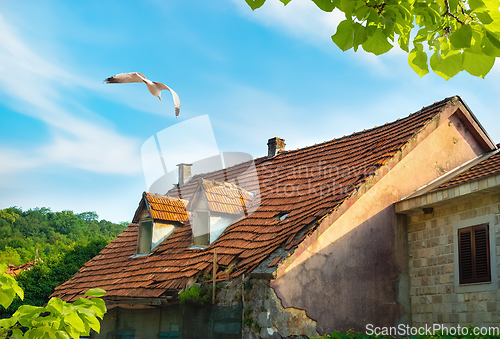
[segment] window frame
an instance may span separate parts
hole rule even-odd
[[[147,218],[139,221],[139,223],[138,238],[136,250],[136,256],[141,256],[150,254],[152,251],[152,239],[154,224],[154,222],[152,218]],[[141,251],[142,247],[141,245],[143,240],[143,224],[145,223],[150,223],[151,226],[149,239],[149,251]]]
[[[496,240],[495,230],[497,225],[495,213],[485,216],[463,220],[453,223],[453,230],[454,276],[455,293],[477,292],[486,291],[493,291],[498,289],[497,263],[495,238]],[[459,230],[482,224],[488,224],[488,240],[490,281],[480,282],[460,282],[460,270],[459,247]]]
[[[210,211],[206,210],[195,210],[194,213],[193,223],[195,228],[198,227],[198,223],[199,217],[200,214],[204,214],[206,215],[207,227],[207,231],[206,235],[208,239],[208,243],[198,244],[195,241],[194,231],[193,230],[192,241],[192,246],[197,247],[208,247],[210,244],[210,223],[211,215]],[[201,235],[196,238],[200,238],[204,235]]]
[[[459,281],[460,285],[478,283],[491,283],[491,274],[489,230],[489,223],[483,223],[481,224],[461,228],[457,230],[458,234],[459,274]],[[485,247],[486,265],[486,274],[482,276],[478,276],[478,257],[479,251],[477,247],[478,243],[478,231],[480,231],[484,231],[485,237],[483,246]],[[466,268],[467,262],[470,262],[470,273]],[[470,254],[469,254],[464,250],[470,250]]]

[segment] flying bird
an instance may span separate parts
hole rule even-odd
[[[175,107],[175,112],[176,118],[179,114],[180,110],[180,101],[177,93],[170,88],[164,84],[159,82],[155,82],[148,79],[141,73],[135,72],[129,73],[121,73],[114,76],[108,78],[104,80],[104,84],[117,83],[132,83],[137,82],[139,83],[144,82],[152,95],[158,97],[161,102],[161,91],[166,90],[171,91]]]

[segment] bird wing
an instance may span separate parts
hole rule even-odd
[[[127,83],[142,82],[146,82],[144,81],[148,79],[141,73],[136,72],[133,72],[129,73],[121,73],[114,76],[108,78],[103,81],[107,84],[112,83]]]
[[[160,91],[163,90],[167,90],[171,92],[172,94],[173,99],[175,107],[175,113],[176,117],[179,115],[180,111],[180,101],[179,97],[175,91],[170,88],[166,85],[162,83],[158,82],[153,82]]]

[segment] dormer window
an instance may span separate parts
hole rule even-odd
[[[146,254],[151,252],[152,242],[153,225],[153,221],[150,219],[148,220],[144,220],[140,222],[139,229],[140,230],[139,237],[138,241],[137,254]]]
[[[206,247],[213,243],[224,231],[229,226],[236,221],[245,216],[253,200],[253,195],[249,192],[233,184],[225,182],[212,181],[201,179],[195,192],[187,207],[188,210],[192,212],[190,220],[192,229],[192,245],[195,247]]]
[[[210,213],[207,211],[194,211],[194,220],[192,229],[193,235],[193,246],[200,247],[208,246],[210,243]]]
[[[143,196],[134,217],[133,222],[138,224],[137,248],[136,255],[139,256],[146,255],[150,253],[184,223],[188,221],[188,217],[185,208],[187,201],[180,199],[172,198],[168,196],[154,195],[144,192]]]

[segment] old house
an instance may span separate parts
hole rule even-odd
[[[476,325],[490,324],[496,320],[497,300],[496,232],[499,209],[497,147],[460,97],[452,97],[436,103],[397,121],[302,149],[287,151],[283,139],[269,139],[267,156],[253,160],[257,176],[248,176],[245,163],[190,178],[183,176],[181,184],[163,195],[144,194],[131,225],[92,260],[86,263],[72,279],[57,288],[54,295],[71,302],[91,287],[101,287],[107,291],[105,298],[109,309],[97,338],[242,338],[281,338],[301,335],[310,336],[353,328],[364,332],[367,324],[378,326],[416,325],[440,321],[449,325],[471,321]],[[222,286],[217,292],[218,302],[212,308],[179,305],[179,292],[207,279],[214,273]]]
[[[500,153],[497,149],[459,167],[452,173],[436,180],[395,205],[396,213],[407,215],[403,226],[408,230],[410,287],[412,321],[416,326],[429,323],[448,324],[467,324],[496,326],[500,321],[500,308],[498,296],[498,286],[500,245],[497,240],[500,235]]]

